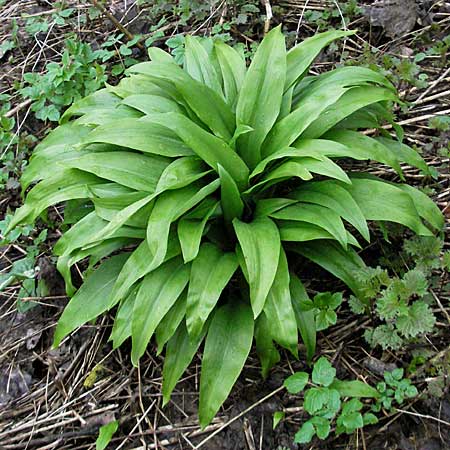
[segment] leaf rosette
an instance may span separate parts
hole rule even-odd
[[[54,339],[55,346],[76,328],[117,306],[111,339],[115,348],[131,337],[133,364],[137,365],[154,335],[160,352],[165,349],[163,384],[164,403],[168,403],[172,390],[204,340],[199,412],[201,426],[209,423],[227,397],[248,356],[254,337],[265,374],[279,359],[276,343],[297,356],[299,330],[311,358],[315,344],[314,317],[299,279],[293,272],[292,263],[299,255],[331,272],[359,296],[363,288],[356,275],[365,265],[358,253],[360,239],[370,241],[368,221],[398,222],[419,235],[430,235],[444,226],[441,212],[425,194],[405,184],[396,184],[362,173],[346,172],[340,163],[345,159],[378,161],[395,169],[402,180],[401,162],[428,172],[428,167],[416,151],[389,136],[372,138],[360,132],[367,128],[378,128],[391,117],[389,105],[397,100],[395,89],[383,75],[363,67],[341,67],[316,76],[307,76],[309,66],[326,45],[353,32],[330,31],[316,35],[288,51],[279,26],[266,35],[248,67],[240,52],[221,42],[187,36],[184,68],[176,64],[170,55],[156,48],[149,50],[151,61],[133,65],[117,86],[109,86],[73,104],[63,115],[60,125],[37,146],[21,181],[24,190],[31,186],[23,206],[17,210],[9,228],[33,221],[52,204],[76,202],[82,205],[80,217],[53,248],[71,299],[59,320]],[[90,271],[77,291],[71,279],[71,266],[88,258]]]

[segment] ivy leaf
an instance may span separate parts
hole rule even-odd
[[[397,320],[397,327],[400,333],[406,337],[414,337],[420,334],[431,332],[436,322],[436,318],[428,305],[422,301],[415,301],[408,309],[407,314],[400,316]]]
[[[336,370],[331,364],[325,357],[321,357],[314,365],[314,368],[312,374],[312,381],[317,384],[327,387],[332,383],[334,379],[336,374]]]
[[[308,381],[309,375],[305,372],[297,372],[290,376],[284,381],[284,385],[288,391],[288,392],[292,394],[296,394],[302,391],[305,387]]]

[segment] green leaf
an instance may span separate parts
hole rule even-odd
[[[167,344],[165,355],[163,370],[163,382],[162,386],[163,402],[163,407],[169,402],[172,392],[179,379],[188,366],[198,349],[206,334],[207,328],[205,327],[200,335],[195,339],[190,339],[184,322],[182,322],[175,333],[170,339]]]
[[[221,186],[221,205],[225,221],[230,224],[234,218],[241,219],[244,209],[244,204],[242,200],[237,186],[233,179],[225,169],[219,164],[218,166],[218,170]]]
[[[407,338],[414,337],[421,334],[431,332],[436,322],[436,318],[430,308],[425,302],[418,300],[411,304],[408,308],[406,313],[399,316],[396,323],[398,331]]]
[[[385,101],[397,101],[397,96],[390,90],[374,86],[363,86],[350,89],[346,92],[332,105],[325,109],[315,121],[309,125],[302,135],[303,138],[317,138],[321,136],[342,120],[354,112],[370,104]]]
[[[332,383],[336,375],[336,369],[332,367],[331,363],[324,357],[320,357],[318,361],[315,362],[312,374],[312,382],[327,387]]]
[[[193,151],[174,134],[170,127],[164,126],[164,123],[158,124],[148,120],[149,115],[142,119],[123,119],[109,122],[96,128],[83,139],[82,143],[86,145],[94,143],[106,143],[129,148],[147,153],[169,157],[189,156],[193,155]],[[165,113],[168,114],[177,114],[175,113]]]
[[[116,151],[110,152],[94,153],[83,155],[76,159],[66,160],[61,163],[64,167],[78,169],[94,174],[100,177],[134,189],[146,192],[153,192],[160,177],[168,163],[167,159],[154,156],[152,157],[136,154],[129,152]]]
[[[431,235],[432,233],[422,223],[413,201],[410,196],[396,185],[390,184],[376,178],[362,177],[351,177],[352,185],[342,185],[353,197],[367,220],[389,221],[401,224],[409,228],[419,235]]]
[[[151,94],[138,94],[136,95],[131,95],[122,100],[121,104],[126,105],[133,108],[138,110],[147,115],[158,113],[163,113],[172,112],[183,113],[182,108],[174,101],[168,98],[159,95]]]
[[[237,100],[238,95],[244,80],[246,72],[246,66],[244,58],[232,47],[224,43],[220,40],[214,40],[214,48],[221,71],[224,87],[223,85],[225,98],[228,104],[233,108]]]
[[[118,276],[113,289],[113,295],[110,307],[112,307],[125,297],[134,283],[155,269],[148,263],[153,260],[154,256],[150,251],[148,243],[145,239],[139,245],[132,253],[130,257],[124,265]],[[166,261],[180,254],[180,247],[175,235],[171,234],[168,240],[168,246],[165,259]]]
[[[249,223],[244,223],[237,219],[233,219],[233,225],[244,257],[250,290],[250,298],[253,312],[255,319],[261,313],[276,275],[281,247],[280,239],[278,230],[274,222],[267,218],[259,218]]]
[[[89,321],[94,319],[110,308],[111,295],[114,283],[124,264],[130,255],[127,253],[114,256],[107,260],[86,279],[81,287],[70,301],[64,310],[59,320],[54,334],[53,347],[55,348],[59,345],[63,338],[69,334],[78,327]]]
[[[195,206],[219,187],[219,180],[215,180],[204,187],[194,184],[185,187],[174,191],[168,191],[160,195],[156,200],[149,219],[147,227],[147,240],[149,248],[153,256],[153,260],[149,261],[150,267],[155,268],[159,266],[163,261],[167,252],[170,228],[171,223],[178,219],[191,208]]]
[[[217,310],[211,322],[205,344],[202,366],[200,384],[199,419],[201,427],[205,428],[211,421],[230,392],[244,365],[251,348],[254,324],[251,308],[241,304],[227,304]]]
[[[64,113],[60,120],[60,124],[65,124],[74,116],[79,116],[90,113],[95,113],[100,109],[107,109],[114,110],[120,103],[120,97],[117,96],[105,89],[100,89],[100,90],[77,101],[70,106]]]
[[[227,141],[232,137],[236,123],[234,115],[231,109],[225,102],[222,96],[207,86],[195,80],[174,63],[147,62],[134,65],[127,70],[130,72],[145,74],[157,83],[162,82],[164,87],[172,85],[175,89],[175,94],[179,94],[187,105],[213,132],[217,136]]]
[[[236,111],[236,125],[248,125],[254,130],[241,136],[238,139],[239,153],[250,168],[254,168],[261,159],[261,145],[274,124],[280,111],[286,76],[286,63],[285,40],[279,26],[268,33],[261,43],[246,74],[239,96]]]
[[[310,418],[311,423],[313,423],[316,433],[319,438],[320,439],[324,440],[325,439],[329,436],[331,427],[330,426],[330,421],[323,417],[317,416]]]
[[[292,305],[289,287],[290,281],[288,263],[284,250],[280,248],[279,260],[277,270],[274,281],[267,296],[264,306],[264,312],[267,319],[270,334],[277,343],[287,349],[298,359],[298,351],[297,324],[295,314]]]
[[[180,296],[189,281],[190,266],[183,264],[181,258],[173,258],[152,272],[145,276],[138,291],[134,305],[132,320],[132,348],[131,357],[133,364],[137,366],[140,358],[145,352],[147,346],[156,328],[160,322]]]
[[[330,180],[305,184],[293,192],[291,196],[299,201],[317,204],[331,209],[341,216],[345,220],[355,227],[368,242],[370,239],[369,230],[364,216],[360,208],[353,198],[340,184]]]
[[[69,169],[61,172],[40,182],[29,191],[24,205],[17,209],[12,219],[9,223],[4,233],[6,235],[19,224],[34,221],[38,215],[52,205],[73,199],[88,198],[90,195],[89,187],[102,181],[94,175],[82,172],[75,169]]]
[[[310,415],[314,415],[314,414],[322,409],[328,401],[329,397],[328,389],[324,388],[311,388],[306,391],[304,398],[304,408]]]
[[[200,43],[198,37],[191,36],[187,35],[185,39],[185,70],[191,77],[214,90],[221,95],[223,95],[221,85],[217,74],[211,62],[211,59],[204,47]]]
[[[217,172],[219,164],[230,174],[240,189],[247,185],[249,171],[243,160],[221,139],[209,133],[199,126],[181,114],[175,113],[164,114],[148,116],[148,120],[169,127],[174,133],[204,161]]]
[[[341,144],[351,150],[344,153],[339,151],[336,147],[336,152],[329,156],[345,156],[345,154],[350,157],[357,160],[368,159],[374,160],[390,166],[395,169],[397,173],[401,175],[402,173],[398,160],[393,152],[392,152],[380,142],[370,137],[355,131],[347,130],[331,130],[323,136],[326,140],[331,140]]]
[[[99,435],[96,441],[96,450],[103,450],[107,447],[118,428],[119,424],[119,420],[115,420],[104,425],[99,428]]]
[[[369,69],[358,67],[342,67],[318,77],[316,81],[310,85],[303,95],[300,95],[299,103],[301,106],[294,110],[275,125],[268,136],[265,142],[262,156],[265,157],[284,147],[289,146],[296,141],[311,124],[315,122],[326,109],[338,101],[341,96],[351,88],[348,86],[366,85],[367,82],[372,82],[380,84],[386,84],[392,87],[383,76]]]
[[[276,411],[273,415],[273,424],[272,428],[273,430],[277,427],[281,420],[283,420],[285,416],[285,412],[281,411]]]
[[[305,372],[297,372],[285,379],[284,384],[289,393],[293,394],[297,394],[303,390],[308,383],[309,375]]]
[[[186,292],[183,292],[180,297],[171,308],[163,318],[156,329],[155,334],[158,347],[157,354],[158,356],[162,351],[164,346],[168,341],[175,333],[179,326],[182,321],[184,320],[186,312]]]
[[[129,296],[124,299],[121,303],[116,314],[111,334],[108,340],[113,342],[113,348],[115,349],[121,346],[126,339],[131,336],[132,332],[131,324],[134,304],[136,299],[137,289],[131,292]]]
[[[357,397],[378,398],[379,394],[376,389],[361,381],[357,380],[347,381],[335,380],[331,383],[330,388],[335,389],[339,392],[342,397]]]
[[[256,350],[261,363],[261,372],[264,379],[267,377],[271,368],[280,361],[280,355],[273,341],[270,331],[268,321],[264,313],[262,313],[257,317],[255,324],[255,332]]]
[[[339,215],[330,209],[317,204],[305,203],[297,203],[291,206],[288,206],[273,213],[271,215],[274,219],[307,222],[320,227],[326,230],[345,248],[347,247],[347,233],[343,223]]]
[[[318,242],[292,244],[290,249],[301,254],[322,267],[343,281],[354,292],[356,296],[360,296],[364,299],[363,292],[363,284],[356,275],[366,267],[363,261],[353,249],[349,248],[345,250],[340,246],[332,242],[324,241],[316,241]]]
[[[299,430],[295,435],[294,440],[295,443],[300,444],[305,444],[311,442],[311,441],[315,434],[315,429],[310,419],[309,421],[304,422],[300,429]]]
[[[178,237],[180,242],[183,256],[185,263],[195,259],[199,250],[202,237],[208,220],[213,217],[215,213],[219,208],[220,204],[213,199],[207,198],[204,202],[200,203],[193,211],[185,215],[178,221],[177,228]]]
[[[310,65],[322,50],[326,46],[333,41],[340,38],[354,34],[356,32],[352,31],[331,30],[326,32],[316,34],[311,37],[306,39],[301,43],[297,45],[287,52],[287,72],[284,90],[287,91],[290,87],[298,82],[306,73]]]
[[[420,216],[434,227],[437,231],[441,231],[444,226],[445,221],[444,216],[437,205],[423,192],[418,189],[406,184],[396,184],[396,186],[400,188],[410,196],[415,206],[417,211]]]
[[[375,139],[386,147],[393,153],[394,153],[397,159],[421,170],[426,174],[429,175],[431,174],[430,169],[426,163],[417,151],[402,143],[396,140],[380,136]]]
[[[309,298],[303,285],[297,276],[291,273],[290,278],[290,288],[292,303],[296,317],[297,325],[306,348],[307,363],[310,364],[316,348],[316,329],[314,317],[314,310],[312,306],[308,306],[308,302],[312,303]]]
[[[199,335],[208,317],[215,307],[223,290],[224,290],[238,266],[238,262],[234,253],[227,253],[223,252],[213,244],[205,243],[201,246],[198,256],[193,260],[189,284],[189,288],[187,297],[186,320],[187,328],[191,337],[195,337]]]

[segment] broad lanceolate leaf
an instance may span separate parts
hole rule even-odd
[[[366,220],[360,208],[353,198],[340,184],[330,180],[305,184],[291,193],[290,195],[299,201],[321,205],[334,211],[356,228],[367,241],[371,240]]]
[[[317,138],[321,136],[327,131],[354,112],[361,108],[373,103],[390,100],[395,101],[398,97],[390,90],[375,86],[364,86],[350,89],[339,98],[336,103],[330,106],[306,129],[302,135],[305,138]]]
[[[289,286],[290,282],[288,263],[284,250],[281,247],[277,271],[274,281],[267,297],[264,307],[264,313],[267,318],[268,326],[272,338],[280,345],[288,349],[298,359],[298,349],[297,326],[295,314],[292,305]]]
[[[386,79],[378,73],[364,68],[348,67],[344,67],[330,72],[321,77],[306,90],[306,92],[300,99],[301,106],[293,111],[287,116],[276,124],[267,138],[264,144],[263,153],[263,157],[266,157],[272,153],[284,147],[291,145],[327,108],[335,103],[349,88],[352,84],[357,85],[366,84],[369,82],[390,86]]]
[[[242,200],[237,186],[233,179],[225,169],[219,164],[218,169],[221,187],[221,205],[225,221],[230,225],[234,218],[241,219],[244,209],[244,204]]]
[[[221,85],[217,74],[211,62],[211,59],[204,47],[200,43],[197,37],[191,36],[186,36],[185,43],[185,70],[191,77],[214,90],[219,94],[223,96]]]
[[[280,361],[280,354],[274,343],[270,332],[268,320],[264,312],[260,314],[255,322],[255,332],[256,350],[261,363],[261,371],[263,378],[267,377],[271,368]]]
[[[234,108],[237,98],[245,77],[246,71],[246,66],[244,58],[232,47],[217,39],[214,43],[214,48],[221,71],[225,98],[228,104],[233,108]]]
[[[207,198],[204,202],[201,203],[191,212],[182,217],[178,222],[177,227],[177,231],[185,263],[191,261],[196,258],[200,247],[201,239],[208,221],[220,207],[219,202],[218,202],[211,198]]]
[[[159,355],[170,338],[174,335],[180,324],[185,319],[186,309],[186,300],[187,294],[185,290],[180,297],[171,308],[163,318],[159,324],[155,332],[155,335],[158,347],[157,354]]]
[[[219,180],[215,180],[204,187],[200,187],[196,184],[187,186],[181,189],[166,192],[160,195],[156,201],[150,216],[147,228],[147,240],[150,250],[153,255],[153,260],[149,261],[149,265],[153,268],[158,267],[164,259],[166,254],[171,223],[178,219],[191,208],[195,206],[219,187]]]
[[[155,156],[152,157],[123,151],[116,151],[114,152],[106,152],[86,154],[74,159],[63,161],[61,163],[64,167],[79,169],[96,175],[100,177],[134,189],[146,192],[153,192],[161,175],[168,164],[167,159]]]
[[[342,397],[356,397],[377,398],[380,396],[379,392],[374,388],[367,384],[361,381],[357,380],[348,381],[334,380],[329,387],[338,391]]]
[[[234,133],[235,123],[235,117],[230,107],[226,104],[221,95],[216,92],[207,86],[199,82],[191,77],[174,63],[145,62],[133,66],[128,70],[131,72],[144,74],[157,81],[161,81],[175,87],[176,92],[182,97],[186,104],[200,119],[204,123],[211,129],[216,136],[229,141]]]
[[[217,310],[211,322],[206,340],[202,363],[200,386],[199,418],[202,429],[208,425],[230,392],[242,369],[250,351],[253,338],[254,323],[251,308],[243,304],[227,304]]]
[[[179,104],[172,100],[165,97],[159,95],[145,94],[138,94],[136,95],[131,95],[122,100],[122,104],[129,106],[138,110],[147,115],[158,113],[162,113],[173,112],[183,113],[183,109]]]
[[[244,223],[237,219],[232,222],[245,260],[246,271],[248,274],[248,280],[250,288],[250,298],[255,319],[260,314],[264,307],[267,296],[275,278],[278,266],[279,257],[281,246],[279,232],[274,222],[267,218],[259,218],[249,223]]]
[[[322,267],[343,281],[357,296],[362,295],[362,286],[361,281],[357,279],[357,274],[366,267],[363,261],[351,247],[345,250],[340,246],[333,242],[324,240],[308,243],[294,244],[290,246],[290,249],[301,254]]]
[[[438,231],[441,231],[444,225],[445,220],[443,215],[438,206],[423,192],[418,189],[406,184],[397,184],[396,186],[400,188],[410,196],[414,204],[419,215],[430,224]]]
[[[124,341],[131,336],[132,330],[132,319],[134,304],[136,297],[137,291],[137,287],[121,302],[118,309],[115,317],[111,335],[108,340],[113,342],[113,348],[115,349],[121,346]]]
[[[186,369],[196,353],[207,331],[206,326],[201,333],[196,339],[191,339],[188,333],[184,322],[182,322],[175,333],[170,339],[167,344],[165,355],[163,370],[163,382],[162,386],[163,402],[163,406],[169,402],[172,391],[183,373]]]
[[[168,113],[155,116],[150,116],[145,120],[150,120],[155,123],[164,124],[176,133],[183,142],[189,147],[204,161],[218,173],[218,164],[223,166],[232,177],[240,189],[247,185],[249,171],[243,160],[221,139],[209,133],[181,114],[173,113]]]
[[[238,266],[238,262],[234,253],[225,253],[213,244],[205,243],[201,247],[198,255],[192,264],[188,293],[187,297],[186,320],[187,327],[190,335],[195,338],[200,334],[204,324],[211,312],[214,308],[222,292],[227,285]]]
[[[171,129],[162,124],[152,123],[147,118],[141,119],[136,119],[123,119],[107,123],[96,128],[84,138],[83,144],[100,143],[106,143],[126,147],[148,153],[169,157],[176,157],[193,155],[193,151],[178,138]]]
[[[78,327],[89,321],[94,319],[110,308],[111,297],[113,286],[124,264],[129,256],[129,252],[109,258],[87,278],[82,286],[66,307],[58,322],[54,336],[53,347],[57,347],[62,339]]]
[[[307,203],[297,203],[291,206],[288,206],[272,214],[271,217],[278,219],[285,220],[307,222],[319,226],[329,232],[335,239],[339,241],[344,248],[347,246],[347,234],[345,228],[339,215],[330,209],[317,204]]]
[[[89,186],[92,186],[101,182],[99,178],[94,175],[74,169],[70,169],[59,172],[55,175],[40,182],[29,191],[24,205],[17,210],[13,218],[4,233],[8,234],[11,230],[21,223],[30,222],[34,221],[38,215],[50,206],[68,200],[86,198],[90,196]]]
[[[389,221],[401,224],[411,229],[419,235],[432,235],[431,231],[426,228],[421,221],[413,201],[409,195],[397,186],[383,181],[374,177],[352,177],[352,185],[342,185],[352,196],[358,204],[364,215],[367,220]]]
[[[250,168],[254,168],[261,159],[261,145],[274,124],[280,111],[286,76],[286,63],[285,40],[278,26],[268,34],[259,47],[247,72],[240,92],[236,109],[236,120],[238,125],[247,125],[253,128],[253,131],[240,136],[238,140],[239,153]]]
[[[61,118],[60,122],[63,124],[69,121],[72,116],[78,116],[90,113],[96,113],[100,109],[105,109],[114,110],[120,103],[120,97],[110,92],[106,88],[98,91],[77,101],[66,110]]]
[[[186,286],[189,280],[190,266],[184,264],[181,258],[173,258],[155,270],[144,277],[139,288],[134,305],[132,320],[132,353],[131,355],[133,364],[137,365],[140,358],[144,353],[147,346],[157,326],[173,305],[177,300]]]
[[[316,346],[316,330],[313,305],[307,294],[303,285],[298,277],[291,273],[290,278],[290,288],[292,304],[295,314],[298,328],[306,348],[307,363],[310,363],[315,352]]]
[[[336,39],[354,34],[354,31],[349,31],[331,30],[326,32],[320,33],[306,39],[301,43],[297,45],[287,52],[287,71],[284,91],[288,90],[291,86],[300,80],[306,73],[310,65],[318,55],[322,49]]]
[[[360,159],[363,157],[381,162],[390,166],[396,170],[400,175],[402,172],[398,160],[395,154],[386,147],[380,142],[370,137],[351,130],[332,130],[325,134],[323,138],[332,140],[344,145],[352,151],[355,155],[354,159]]]
[[[154,256],[150,251],[147,240],[143,240],[139,246],[133,251],[130,257],[124,265],[115,282],[110,307],[114,306],[126,296],[134,283],[142,278],[154,269],[150,263],[153,260]],[[172,234],[170,239],[168,239],[168,245],[165,260],[169,260],[175,256],[179,255],[181,250],[174,234]]]

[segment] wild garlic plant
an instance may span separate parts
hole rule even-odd
[[[32,222],[51,205],[85,199],[84,215],[65,232],[54,248],[70,300],[60,319],[53,338],[55,346],[78,327],[117,307],[111,339],[115,348],[131,337],[131,360],[136,366],[154,335],[159,353],[165,351],[162,392],[166,404],[177,382],[204,340],[200,385],[199,415],[201,425],[206,427],[223,404],[242,369],[255,339],[264,374],[279,360],[276,344],[298,356],[298,331],[308,345],[310,356],[314,349],[314,313],[305,301],[305,289],[293,268],[300,255],[311,264],[317,264],[341,279],[357,297],[363,288],[355,274],[366,267],[357,250],[371,239],[367,221],[398,222],[419,235],[431,235],[443,227],[443,218],[438,208],[424,193],[406,184],[388,182],[366,173],[346,172],[341,165],[342,160],[374,160],[393,168],[403,181],[401,162],[429,171],[419,153],[386,134],[372,137],[359,131],[378,127],[391,117],[390,104],[398,100],[394,87],[382,74],[363,67],[341,67],[319,75],[307,75],[310,65],[326,45],[353,32],[330,31],[313,36],[288,51],[280,26],[267,33],[249,66],[239,52],[222,42],[187,36],[184,68],[176,64],[171,56],[158,48],[149,49],[151,61],[133,65],[117,86],[109,86],[73,104],[62,117],[61,124],[38,145],[22,178],[24,192],[33,184],[22,207],[17,210],[9,228]],[[87,258],[90,263],[86,278],[78,291],[72,283],[71,266]]]

